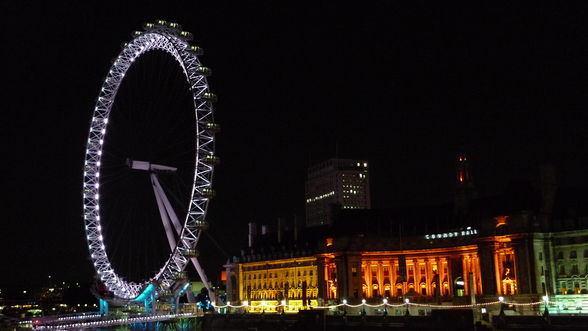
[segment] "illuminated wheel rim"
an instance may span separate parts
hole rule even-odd
[[[132,40],[126,44],[113,63],[103,84],[98,97],[91,121],[84,164],[83,197],[83,207],[85,228],[90,255],[97,274],[108,290],[112,292],[116,298],[129,300],[137,298],[149,285],[155,283],[162,289],[169,289],[183,272],[189,261],[190,252],[194,252],[202,230],[206,228],[205,218],[209,200],[214,192],[211,188],[213,173],[214,145],[214,134],[216,126],[213,119],[213,110],[212,103],[217,97],[210,92],[206,77],[210,70],[202,65],[199,60],[200,48],[187,44],[192,34],[181,31],[178,24],[159,21],[155,24],[145,24],[145,31],[136,31]],[[196,135],[196,150],[193,180],[189,207],[186,211],[182,229],[175,248],[169,258],[152,278],[142,283],[127,282],[113,269],[107,254],[101,229],[99,188],[100,182],[101,159],[104,141],[108,130],[108,119],[119,88],[127,72],[137,58],[152,50],[164,51],[175,59],[188,83],[193,100]]]

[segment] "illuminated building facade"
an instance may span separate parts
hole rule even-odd
[[[377,210],[343,209],[332,223],[320,226],[308,227],[298,236],[305,239],[290,243],[287,249],[280,245],[245,252],[226,266],[228,274],[233,274],[232,288],[227,290],[232,302],[248,300],[253,307],[263,300],[277,305],[281,299],[301,300],[301,281],[306,281],[306,298],[321,304],[335,304],[345,300],[356,305],[364,299],[373,303],[381,302],[385,298],[392,302],[401,302],[407,297],[412,302],[451,302],[465,305],[475,298],[481,302],[495,301],[498,296],[506,297],[508,301],[524,303],[541,301],[542,296],[546,295],[560,302],[570,302],[571,311],[588,310],[588,254],[588,189],[556,188],[552,175],[542,173],[542,178],[538,186],[518,183],[508,186],[502,194],[481,199],[474,196],[473,185],[467,184],[460,192],[467,198],[462,208],[456,208],[457,199],[452,204]],[[456,184],[469,182],[472,178],[464,155],[457,166]],[[308,300],[296,301],[303,307]],[[293,284],[297,287],[295,291],[289,290]]]
[[[333,158],[308,168],[306,186],[305,187],[306,217],[306,226],[318,226],[332,223],[334,218],[334,212],[339,209],[369,209],[371,205],[370,196],[368,162],[363,160],[339,159]]]
[[[475,295],[482,295],[479,258],[476,245],[424,250],[385,251],[375,252],[363,252],[357,255],[335,254],[321,254],[325,278],[325,298],[337,300],[342,298],[361,299],[375,299],[401,297],[444,297],[463,296],[468,295],[471,287]],[[474,277],[471,285],[468,277],[470,271]],[[344,265],[345,260],[351,267],[346,269]]]
[[[226,268],[228,277],[227,288],[227,300],[234,302],[248,302],[250,307],[251,311],[278,311],[276,307],[280,302],[285,301],[291,307],[286,311],[298,311],[299,307],[311,305],[318,306],[319,288],[319,273],[317,267],[317,258],[313,256],[296,256],[300,255],[307,255],[308,251],[298,251],[297,255],[294,251],[274,259],[264,260],[267,255],[277,256],[273,254],[252,254],[243,258],[249,262],[227,264]],[[263,301],[264,308],[260,307]]]
[[[348,217],[339,219],[342,224],[326,227],[325,232],[317,231],[309,236],[315,245],[290,258],[274,257],[276,253],[247,253],[226,266],[233,279],[233,289],[227,289],[231,302],[248,301],[254,310],[263,300],[268,306],[276,305],[282,300],[288,300],[294,310],[310,305],[342,302],[343,298],[357,305],[363,298],[371,302],[380,302],[383,298],[399,301],[409,297],[412,302],[428,302],[451,301],[460,303],[469,302],[471,294],[483,301],[485,296],[495,301],[497,296],[506,296],[512,301],[528,302],[540,300],[543,295],[580,295],[588,292],[588,230],[552,232],[520,232],[521,228],[532,226],[537,217],[525,211],[483,219],[473,226],[426,233],[410,226],[415,220],[407,220],[398,227],[399,220],[383,221],[374,215],[377,210],[342,213]],[[350,220],[356,220],[357,232],[350,234],[344,224]],[[289,255],[288,250],[279,254]]]

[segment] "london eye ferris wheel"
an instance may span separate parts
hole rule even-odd
[[[198,261],[196,247],[202,232],[207,228],[206,215],[209,202],[216,192],[212,188],[213,171],[218,159],[214,151],[214,137],[219,128],[213,117],[213,103],[217,98],[210,90],[207,79],[211,71],[200,63],[201,48],[190,44],[193,35],[174,23],[159,20],[144,25],[144,30],[133,32],[133,39],[125,44],[113,63],[103,83],[92,115],[84,163],[83,182],[83,214],[90,257],[100,281],[117,300],[135,300],[150,287],[161,293],[173,291],[174,285],[185,280],[187,263],[193,262],[203,282],[207,284],[206,277]],[[135,270],[146,264],[152,268],[146,272]],[[130,265],[137,266],[130,272],[124,271]],[[145,246],[143,252],[136,251],[138,246]],[[160,239],[166,244],[155,244]]]

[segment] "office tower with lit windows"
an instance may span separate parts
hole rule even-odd
[[[317,226],[332,223],[335,211],[339,209],[370,209],[370,198],[368,162],[364,160],[357,160],[333,158],[312,166],[308,170],[305,188],[306,208],[306,227]]]

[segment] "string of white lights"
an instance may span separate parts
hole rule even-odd
[[[53,325],[41,325],[36,328],[43,329],[72,329],[85,328],[102,327],[118,325],[151,322],[171,319],[181,317],[190,317],[195,316],[195,314],[189,313],[182,313],[178,314],[171,314],[157,315],[138,317],[125,318],[83,322],[65,324]]]
[[[416,303],[411,302],[406,298],[404,303],[396,304],[390,304],[385,298],[381,304],[368,304],[365,299],[359,304],[354,305],[348,303],[345,299],[341,304],[320,306],[310,305],[306,306],[313,309],[332,309],[342,307],[342,306],[351,308],[368,307],[375,308],[386,307],[397,308],[405,306],[410,306],[430,308],[441,309],[459,309],[468,308],[485,307],[500,304],[515,306],[534,306],[549,302],[549,300],[545,298],[541,301],[527,303],[505,302],[503,297],[500,297],[498,301],[480,303],[465,305],[440,305]],[[218,308],[245,308],[249,307],[260,308],[273,308],[282,307],[286,308],[295,307],[302,307],[299,305],[288,305],[284,300],[276,305],[269,305],[264,301],[262,301],[257,305],[252,306],[245,300],[242,305],[231,305],[229,301],[224,305],[215,306]]]

